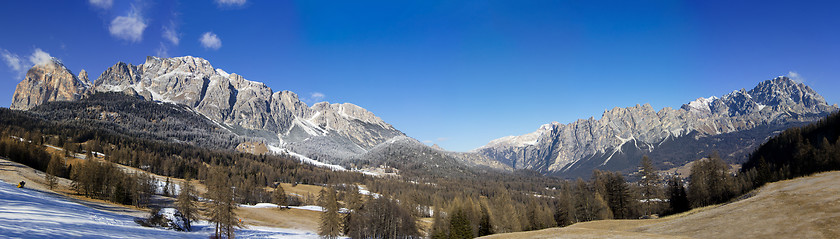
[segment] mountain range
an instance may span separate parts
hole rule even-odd
[[[649,155],[660,168],[673,168],[716,152],[732,163],[741,163],[752,150],[771,136],[787,128],[801,125],[818,120],[839,108],[835,105],[830,105],[810,87],[784,76],[761,82],[751,90],[737,90],[720,97],[701,98],[683,105],[678,109],[667,107],[657,111],[648,104],[605,110],[601,118],[580,119],[567,125],[555,122],[540,126],[536,132],[518,136],[510,136],[494,140],[472,152],[484,155],[517,169],[530,169],[545,173],[562,175],[587,176],[594,168],[626,171],[635,169],[643,155]]]
[[[147,57],[145,63],[137,65],[120,62],[106,70],[91,83],[84,69],[76,76],[57,59],[32,67],[14,93],[11,109],[26,110],[53,101],[79,101],[100,92],[118,92],[147,101],[179,105],[219,126],[221,130],[234,135],[267,144],[273,153],[291,153],[317,161],[349,167],[391,165],[431,172],[437,167],[445,167],[460,172],[475,167],[508,170],[524,169],[566,177],[586,177],[594,169],[633,171],[642,155],[650,155],[660,168],[677,167],[715,151],[731,162],[743,161],[753,148],[781,130],[814,121],[838,109],[836,105],[830,105],[810,87],[785,77],[764,81],[751,90],[737,90],[720,97],[700,98],[677,109],[667,108],[656,111],[649,104],[606,110],[600,119],[583,119],[567,124],[554,122],[540,126],[537,131],[525,135],[500,138],[470,152],[453,152],[427,146],[409,137],[364,108],[348,103],[341,104],[322,102],[309,106],[290,91],[274,91],[263,83],[247,80],[240,75],[215,68],[205,59],[186,56],[170,58]]]

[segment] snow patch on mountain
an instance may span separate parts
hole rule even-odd
[[[553,122],[549,124],[543,124],[534,132],[518,136],[508,136],[493,140],[488,143],[488,144],[473,150],[470,152],[475,152],[479,150],[484,148],[499,147],[521,147],[534,145],[538,143],[540,137],[551,130],[553,125],[560,124],[557,122]]]
[[[215,71],[220,75],[225,78],[227,78],[231,75],[225,71],[224,70],[220,68],[216,68]]]
[[[711,110],[710,106],[713,101],[719,99],[715,96],[711,96],[707,98],[705,98],[701,97],[689,103],[688,104],[689,107],[694,110],[698,110],[702,112],[711,112]]]
[[[329,164],[321,162],[283,148],[268,144],[267,146],[270,152],[274,154],[286,154],[294,157],[299,159],[303,163],[310,164],[319,167],[327,168],[331,169],[335,171],[346,171],[347,169],[339,165]]]

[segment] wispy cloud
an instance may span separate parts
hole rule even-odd
[[[106,10],[111,8],[113,4],[113,0],[89,0],[89,3],[94,6],[100,8],[104,9]]]
[[[449,140],[449,138],[443,137],[439,137],[435,140],[437,140],[437,142],[441,142]]]
[[[4,61],[9,68],[13,71],[19,75],[24,71],[26,70],[26,63],[24,63],[24,61],[19,55],[12,53],[7,50],[3,49],[0,53],[1,54]]]
[[[216,0],[217,5],[221,7],[240,7],[244,5],[248,1],[246,0]]]
[[[435,142],[431,140],[430,140],[423,140],[422,142],[425,144],[431,144]]]
[[[801,76],[801,75],[796,72],[790,70],[786,76],[792,80],[798,83],[803,83],[805,82],[805,78]]]
[[[167,58],[169,57],[168,48],[163,42],[161,42],[159,47],[156,51],[156,56],[163,58]]]
[[[316,102],[323,100],[326,96],[325,94],[318,92],[313,92],[315,93],[311,93],[310,97],[311,101]]]
[[[22,77],[29,67],[36,65],[41,65],[49,62],[53,57],[48,53],[39,48],[36,48],[33,53],[26,58],[22,57],[19,55],[8,51],[4,49],[0,49],[0,56],[6,64],[16,75],[16,77]]]
[[[171,43],[176,46],[179,45],[180,39],[179,33],[177,31],[176,27],[174,23],[172,23],[168,26],[163,26],[163,28],[162,37],[167,40]]]
[[[147,25],[140,11],[137,7],[133,6],[130,11],[126,16],[118,16],[112,20],[109,27],[109,31],[111,35],[119,39],[126,40],[130,42],[140,42],[142,39],[143,33],[147,26]]]
[[[211,32],[206,32],[199,39],[203,47],[210,49],[217,50],[222,46],[222,42],[221,41],[216,34],[215,34]]]

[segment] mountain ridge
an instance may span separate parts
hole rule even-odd
[[[18,88],[31,89],[14,95],[14,102],[27,102],[23,108],[13,104],[14,108],[26,110],[50,101],[76,101],[99,92],[119,92],[145,100],[182,105],[236,135],[259,140],[275,148],[281,148],[324,163],[342,165],[349,168],[369,151],[382,144],[392,144],[391,139],[405,137],[403,133],[366,109],[351,103],[339,103],[319,102],[310,106],[300,100],[293,91],[274,91],[263,83],[249,80],[235,73],[229,73],[219,68],[215,68],[205,59],[190,56],[167,58],[150,57],[142,64],[136,65],[120,62],[108,68],[94,81],[82,84],[78,88],[57,90],[75,96],[59,98],[39,98],[41,94],[31,94],[44,88],[42,82],[43,77],[37,74],[45,66],[33,66],[33,75],[20,83]],[[426,147],[439,152],[446,161],[462,160],[471,165],[485,163],[493,167],[505,167],[480,156],[452,153],[422,145],[409,147],[417,151],[424,151]],[[56,80],[60,82],[79,82],[84,74],[85,81],[87,73],[80,73],[78,77],[65,68],[57,68],[60,73],[66,77]],[[429,160],[419,154],[406,153],[410,156],[396,157],[410,161],[413,166]],[[388,164],[386,159],[377,159],[378,163]],[[61,64],[55,58],[53,64]]]
[[[694,101],[684,104],[678,110],[667,106],[657,112],[648,104],[605,110],[600,119],[580,119],[568,124],[554,122],[540,126],[536,132],[518,136],[509,136],[497,139],[472,151],[490,157],[517,169],[531,169],[546,173],[562,174],[570,171],[573,166],[588,160],[601,160],[594,168],[605,166],[618,155],[624,154],[625,146],[631,143],[636,150],[651,153],[669,139],[691,136],[697,140],[701,138],[750,130],[763,125],[784,125],[791,123],[814,121],[831,112],[837,111],[837,105],[828,105],[822,96],[806,85],[795,82],[787,77],[781,76],[770,80],[762,81],[752,90],[736,90],[721,97],[700,98]],[[585,175],[585,172],[575,172],[579,176]],[[619,169],[604,167],[602,169]]]
[[[228,73],[221,69],[215,68],[205,59],[190,56],[163,58],[149,56],[143,64],[135,65],[119,62],[108,68],[92,83],[87,80],[87,71],[76,76],[55,58],[48,63],[32,67],[13,97],[12,109],[26,110],[49,101],[75,101],[87,94],[98,92],[121,92],[147,100],[181,104],[192,108],[198,113],[217,123],[221,123],[240,133],[254,133],[264,136],[268,142],[306,154],[309,148],[304,141],[313,138],[320,138],[312,141],[337,143],[350,145],[335,148],[331,155],[337,155],[341,158],[348,154],[357,154],[389,139],[404,134],[372,113],[361,107],[348,103],[341,104],[321,102],[309,106],[300,100],[293,91],[274,91],[263,83],[249,80],[235,73]]]

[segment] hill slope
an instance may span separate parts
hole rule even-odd
[[[36,238],[43,237],[66,238],[206,238],[213,233],[213,227],[205,222],[199,223],[195,232],[179,232],[143,227],[136,224],[133,217],[94,209],[72,201],[61,195],[27,188],[20,189],[7,182],[0,182],[0,237],[9,238]],[[296,238],[318,238],[314,233],[288,229],[260,227],[254,227],[249,229],[237,230],[237,236],[241,238],[258,238],[273,237]]]
[[[658,219],[642,220],[608,220],[580,223],[562,228],[554,228],[537,231],[493,235],[485,238],[609,238],[613,237],[630,238],[682,238],[686,237],[699,238],[840,238],[840,183],[840,171],[833,171],[800,178],[772,183],[764,186],[754,192],[754,196],[731,203],[701,208],[684,213]]]

